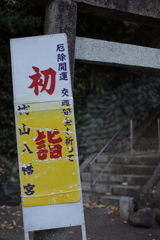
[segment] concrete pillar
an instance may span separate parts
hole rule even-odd
[[[134,210],[134,206],[133,199],[130,197],[121,197],[120,200],[119,209],[120,207],[120,217],[124,218],[122,219],[128,221],[131,214],[133,214]]]
[[[51,0],[47,2],[46,7],[45,23],[44,30],[44,34],[66,33],[67,35],[69,52],[70,64],[72,86],[73,88],[74,76],[74,63],[75,45],[76,27],[77,7],[76,3],[72,0]]]

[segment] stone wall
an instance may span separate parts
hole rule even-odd
[[[160,83],[159,79],[152,77],[148,80],[148,78],[144,75],[142,79],[137,84],[131,83],[126,83],[120,86],[116,89],[106,92],[103,96],[90,94],[86,100],[86,108],[87,113],[83,113],[85,110],[79,110],[78,114],[84,115],[85,122],[82,126],[77,126],[77,136],[78,142],[79,156],[80,160],[84,159],[92,153],[98,152],[107,142],[119,128],[122,124],[127,118],[133,119],[133,125],[135,129],[147,118],[148,114],[151,109],[156,108],[160,105],[160,100],[159,91]],[[125,137],[130,135],[129,123],[124,128],[121,134],[117,136],[117,137],[113,144],[106,149],[107,152],[115,151],[125,140]]]

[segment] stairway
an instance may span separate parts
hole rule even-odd
[[[111,205],[119,207],[119,199],[123,196],[127,196],[134,197],[139,194],[143,186],[144,186],[156,167],[160,160],[160,153],[141,153],[135,152],[131,158],[129,153],[122,153],[118,154],[116,158],[114,159],[114,163],[111,163],[106,170],[101,176],[95,185],[94,190],[94,201],[100,204]],[[90,189],[90,173],[87,167],[85,171],[81,172],[82,186],[83,196],[83,200],[86,204],[91,202]],[[112,156],[110,153],[106,155],[100,155],[97,160],[97,162],[93,164],[93,178],[95,178]],[[90,156],[91,159],[94,155]]]
[[[101,176],[95,185],[93,190],[94,192],[94,196],[93,201],[99,203],[119,207],[119,199],[123,196],[129,196],[134,198],[138,195],[143,187],[146,183],[156,167],[160,161],[160,153],[158,150],[158,133],[157,120],[154,120],[150,126],[142,133],[140,138],[135,142],[132,157],[129,152],[121,153],[116,156],[116,157]],[[84,163],[80,166],[81,172],[82,185],[83,197],[83,201],[89,203],[91,202],[90,183],[90,173],[89,168],[87,165],[90,161],[95,156],[94,154],[89,156]],[[93,180],[97,176],[111,158],[113,154],[108,154],[104,155],[100,155],[97,160],[93,165]]]

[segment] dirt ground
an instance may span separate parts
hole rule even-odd
[[[117,209],[112,206],[106,207],[102,205],[95,205],[93,208],[86,204],[84,207],[86,226],[87,240],[160,240],[160,227],[157,225],[155,225],[151,228],[141,228],[132,226],[121,218]],[[4,206],[0,206],[0,240],[24,240],[23,229],[22,214],[20,206],[12,207]],[[72,227],[68,228],[68,235],[67,240],[82,240],[81,230],[81,226],[76,227]],[[33,233],[30,233],[30,240],[33,240]]]

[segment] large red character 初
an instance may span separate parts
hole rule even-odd
[[[56,81],[56,70],[55,72],[52,68],[48,68],[47,70],[40,71],[40,69],[36,67],[32,67],[36,74],[29,76],[33,81],[29,87],[27,88],[34,88],[34,94],[38,96],[40,91],[41,92],[45,91],[50,95],[52,95],[55,89]],[[42,75],[44,76],[44,79],[41,79]],[[39,91],[40,86],[41,88]]]
[[[50,158],[52,159],[54,158],[58,158],[62,157],[62,146],[58,143],[62,142],[62,138],[60,137],[53,139],[56,135],[60,133],[57,129],[54,129],[54,131],[47,131],[48,142],[53,145],[48,145],[50,154]],[[37,154],[39,160],[43,160],[47,159],[48,150],[46,149],[45,140],[46,136],[43,131],[39,131],[38,129],[37,134],[38,132],[38,136],[35,140],[37,146],[38,144],[37,149],[38,149]]]

